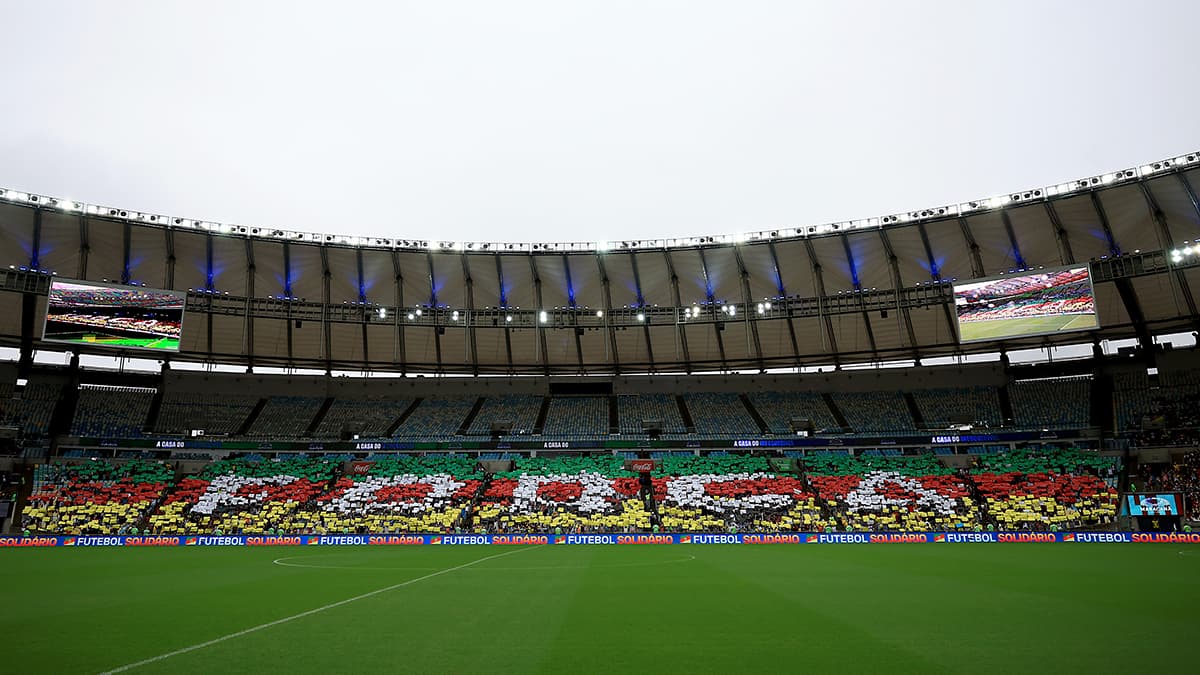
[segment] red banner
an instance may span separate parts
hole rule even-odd
[[[641,473],[647,473],[652,471],[655,466],[655,460],[649,459],[633,459],[626,462],[628,470]]]

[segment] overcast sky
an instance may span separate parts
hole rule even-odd
[[[1200,149],[1194,42],[1200,2],[747,2],[280,2],[39,2],[6,3],[0,32],[4,95],[0,111],[0,185],[106,205],[231,223],[380,236],[471,240],[576,241],[733,232],[869,217],[1050,184]]]

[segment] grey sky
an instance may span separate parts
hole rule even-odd
[[[421,238],[505,240],[593,240],[728,232],[860,218],[1046,185],[1200,148],[1192,41],[1200,18],[1199,2],[726,2],[247,3],[209,0],[205,2],[8,2],[0,32],[5,98],[0,110],[0,186],[171,215],[308,230]]]

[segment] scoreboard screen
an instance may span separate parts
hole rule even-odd
[[[178,351],[179,347],[186,296],[183,292],[88,282],[65,281],[55,279],[50,288],[43,334],[43,340],[74,344],[157,351]]]
[[[1129,516],[1179,516],[1180,512],[1177,495],[1162,493],[1148,493],[1144,494],[1126,494],[1126,508]]]
[[[1041,270],[954,285],[953,289],[959,338],[962,343],[1025,337],[1099,328],[1095,299],[1088,266],[1083,265],[1047,270]]]

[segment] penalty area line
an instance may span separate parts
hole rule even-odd
[[[473,560],[463,564],[444,569],[399,583],[375,590],[269,622],[231,633],[203,642],[104,671],[99,675],[108,675],[124,672],[217,644],[286,623],[404,587],[415,583],[469,567],[482,562],[503,557],[536,547],[530,546]]]

